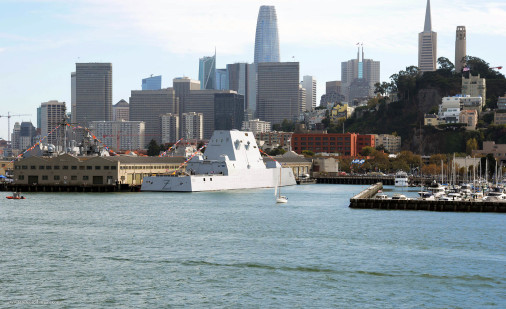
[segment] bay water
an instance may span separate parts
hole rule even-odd
[[[14,201],[5,199],[9,193],[0,191],[0,308],[27,307],[30,303],[50,308],[170,308],[174,307],[287,308],[506,308],[506,218],[504,214],[478,213],[450,213],[415,211],[358,210],[349,208],[349,199],[367,186],[314,184],[282,188],[282,193],[288,197],[288,205],[276,204],[273,189],[194,193],[24,193],[27,199]]]

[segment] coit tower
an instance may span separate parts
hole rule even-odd
[[[258,15],[255,40],[255,46],[254,61],[255,63],[272,62],[280,62],[279,51],[279,41],[276,12],[274,6],[261,6]]]
[[[460,72],[465,64],[465,60],[463,59],[466,55],[466,30],[465,26],[457,26],[456,34],[455,53],[455,68],[456,72]]]

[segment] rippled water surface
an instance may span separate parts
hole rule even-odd
[[[25,307],[28,301],[55,302],[58,308],[102,308],[106,307],[141,308],[187,307],[308,308],[506,308],[506,216],[502,214],[454,213],[403,211],[355,210],[348,208],[350,197],[362,190],[365,186],[323,185],[304,185],[282,189],[289,199],[288,205],[275,205],[272,189],[186,194],[156,193],[73,194],[26,193],[27,200],[13,201],[5,199],[7,192],[0,192],[0,308]]]

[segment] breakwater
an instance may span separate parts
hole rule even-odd
[[[90,185],[86,186],[68,185],[34,185],[12,184],[2,184],[0,187],[0,191],[25,192],[135,192],[140,191],[140,186],[131,186],[127,184],[109,185]]]
[[[316,183],[321,184],[345,184],[360,185],[375,184],[379,182],[383,183],[385,185],[394,185],[395,181],[393,176],[334,176],[336,177],[328,176],[320,176],[316,179]]]

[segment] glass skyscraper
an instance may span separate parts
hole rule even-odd
[[[142,90],[161,90],[162,76],[152,76],[147,78],[142,79]]]
[[[276,10],[274,6],[261,6],[259,12],[257,23],[255,41],[254,63],[273,62],[280,62],[279,49],[279,41]]]
[[[211,57],[204,57],[199,59],[199,78],[201,89],[216,89],[216,54]]]

